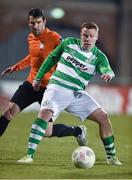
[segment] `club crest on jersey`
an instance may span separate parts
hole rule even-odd
[[[98,58],[93,54],[92,53],[91,57],[88,58],[84,61],[90,63],[92,61],[94,61]]]
[[[40,49],[44,49],[44,43],[42,42],[40,42]]]
[[[75,67],[80,68],[80,70],[84,71],[88,70],[88,68],[85,64],[81,63],[74,58],[69,56],[67,56],[66,60],[72,63]]]

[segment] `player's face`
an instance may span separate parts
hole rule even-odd
[[[84,49],[88,49],[89,50],[93,48],[98,38],[98,33],[95,29],[91,29],[83,28],[81,30],[80,36],[81,35],[82,46]]]
[[[46,20],[42,20],[44,19],[42,17],[36,18],[32,17],[34,16],[29,16],[29,26],[32,33],[36,36],[40,35],[43,31],[45,28]]]

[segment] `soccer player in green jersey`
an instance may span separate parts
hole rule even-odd
[[[107,164],[118,165],[123,165],[116,156],[116,152],[113,132],[111,123],[109,118],[107,114],[104,110],[85,90],[86,87],[91,79],[97,72],[101,74],[101,78],[106,82],[111,80],[115,75],[109,64],[109,62],[105,54],[97,48],[95,44],[98,38],[98,34],[99,28],[94,22],[87,22],[82,24],[81,28],[80,39],[70,37],[65,39],[47,58],[43,63],[40,68],[32,85],[36,91],[39,90],[41,80],[46,73],[56,64],[58,63],[56,70],[51,77],[48,85],[43,97],[40,110],[37,117],[32,126],[29,139],[27,155],[17,161],[20,163],[28,163],[33,162],[33,157],[38,145],[44,136],[46,131],[48,122],[51,118],[55,120],[64,109],[80,118],[82,121],[88,119],[96,122],[99,126],[100,137],[104,145],[106,153],[107,160]]]
[[[45,18],[43,10],[38,8],[33,8],[29,11],[28,15],[28,19],[29,27],[31,31],[28,36],[28,44],[29,52],[27,56],[18,62],[14,65],[5,69],[1,74],[2,76],[9,73],[9,74],[13,72],[22,70],[28,67],[30,67],[30,71],[28,76],[26,80],[25,80],[23,84],[21,84],[12,97],[8,105],[0,117],[0,136],[2,136],[7,128],[12,119],[15,115],[19,113],[27,107],[37,101],[40,105],[41,103],[42,97],[47,85],[50,78],[55,69],[55,67],[45,75],[41,81],[41,83],[39,91],[35,92],[32,86],[32,83],[38,70],[40,66],[47,56],[55,47],[61,43],[61,36],[56,32],[49,29],[46,24],[46,18]],[[53,124],[52,118],[48,123],[48,127],[49,127],[46,132],[47,137],[59,137],[74,136],[80,146],[85,145],[86,145],[87,137],[87,130],[85,126],[84,125],[76,126],[68,126],[64,124]]]

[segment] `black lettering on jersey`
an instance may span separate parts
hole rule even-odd
[[[80,70],[85,71],[89,68],[85,67],[87,66],[85,65],[82,63],[81,63],[74,58],[69,56],[67,56],[66,60],[70,62],[71,62],[71,64],[78,68],[80,68]]]

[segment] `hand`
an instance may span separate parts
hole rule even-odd
[[[14,69],[14,67],[10,67],[6,68],[3,72],[2,70],[1,76],[4,76],[5,74],[12,73]]]
[[[105,74],[101,75],[101,78],[106,82],[111,81],[113,77],[112,75],[108,74]]]
[[[35,80],[34,80],[32,84],[33,88],[35,91],[39,91],[40,87],[40,85],[41,81]]]

